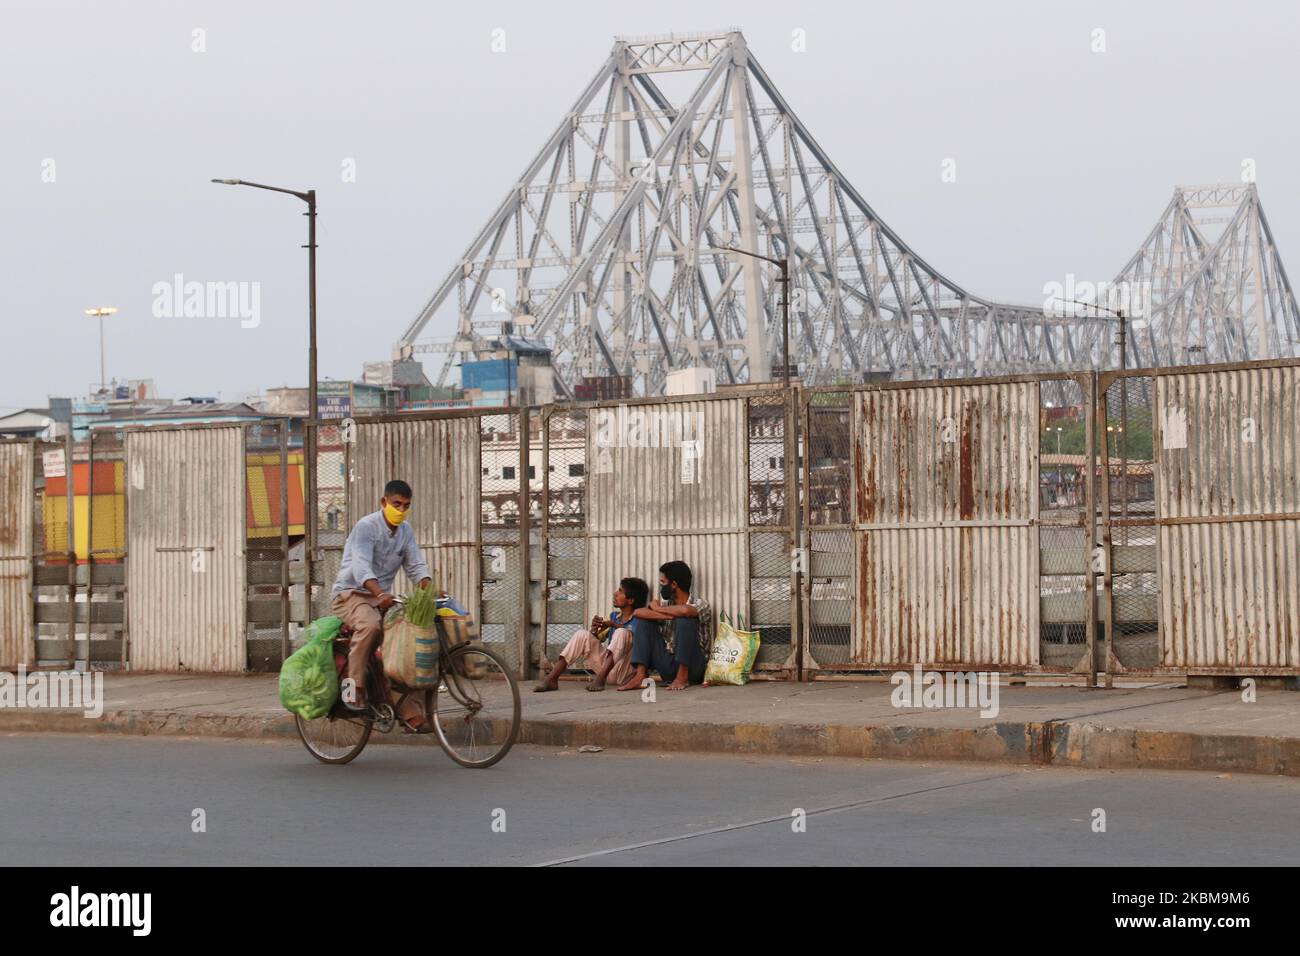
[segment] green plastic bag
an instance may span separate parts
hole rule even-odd
[[[287,710],[307,720],[320,718],[329,713],[339,695],[339,682],[334,661],[333,642],[342,624],[340,617],[330,616],[313,621],[307,629],[307,642],[284,662],[279,675],[280,701]]]
[[[745,630],[743,615],[737,627],[724,612],[719,615],[719,632],[713,643],[704,678],[705,684],[722,684],[743,685],[747,683],[760,646],[760,633],[756,630]]]

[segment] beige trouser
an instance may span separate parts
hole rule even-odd
[[[376,647],[382,643],[382,615],[378,608],[379,599],[366,592],[346,591],[335,596],[330,609],[353,631],[347,662],[347,676],[353,680],[354,686],[364,693],[365,685],[365,668]],[[399,707],[399,716],[418,724],[424,721],[423,693],[408,694]],[[390,701],[395,702],[399,696],[394,691]]]
[[[567,663],[572,666],[575,662],[585,661],[590,669],[598,669],[602,662],[605,646],[587,630],[583,629],[578,631],[565,646],[561,653]],[[632,636],[627,628],[616,628],[610,638],[607,648],[614,656],[615,662],[607,678],[616,683],[623,683],[630,677],[632,670],[629,661],[632,645]]]

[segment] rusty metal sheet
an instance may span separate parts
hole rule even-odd
[[[131,668],[137,670],[242,673],[246,668],[246,532],[244,435],[242,427],[213,426],[127,432],[125,440],[128,529],[127,594]]]
[[[995,668],[1036,666],[1038,662],[1039,600],[1038,502],[1038,382],[858,390],[855,399],[854,435],[855,574],[854,659],[864,664],[897,665],[916,663]]]
[[[1300,512],[1300,367],[1274,367],[1158,376],[1155,384],[1160,445],[1157,449],[1159,512],[1161,518],[1294,514]]]
[[[34,446],[27,442],[0,442],[0,669],[34,665],[33,646],[32,569],[34,494]]]
[[[408,481],[414,493],[409,521],[430,567],[441,576],[443,587],[460,600],[479,619],[481,553],[478,546],[480,531],[480,478],[479,417],[466,417],[356,423],[348,496],[348,527],[365,514],[378,509],[385,482],[397,478]],[[413,586],[400,571],[394,587],[401,591]]]
[[[1300,550],[1300,408],[1300,367],[1268,366],[1156,376],[1157,440],[1156,444],[1162,665],[1225,671],[1268,667],[1280,673],[1300,673],[1300,583],[1296,557]]]
[[[1037,515],[1037,466],[1038,382],[995,385],[861,391],[857,393],[855,466],[857,523],[896,528],[964,521],[987,525],[1001,521],[1025,523]]]
[[[724,400],[675,401],[595,408],[588,414],[587,451],[588,529],[594,533],[655,531],[660,529],[689,530],[699,533],[739,531],[748,527],[746,488],[747,413],[744,398]],[[685,442],[701,440],[699,448],[688,447]]]
[[[749,563],[747,483],[747,410],[744,398],[693,401],[659,401],[593,408],[588,417],[586,473],[587,481],[586,616],[609,613],[609,601],[621,576],[641,576],[657,591],[658,567],[669,560],[685,560],[694,574],[693,591],[710,602],[714,610],[749,616]]]
[[[589,537],[586,559],[586,610],[582,620],[589,621],[594,614],[608,615],[612,609],[611,599],[621,577],[641,577],[650,585],[652,597],[658,594],[658,567],[669,560],[682,560],[690,566],[693,576],[692,592],[710,602],[715,617],[722,610],[733,616],[744,614],[749,621],[749,555],[747,535],[743,532],[716,534],[687,534],[664,531],[657,533]]]

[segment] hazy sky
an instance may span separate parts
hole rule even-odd
[[[231,401],[266,387],[306,382],[305,207],[290,197],[209,184],[210,177],[242,178],[319,191],[321,376],[357,377],[362,360],[386,358],[395,341],[607,55],[614,37],[742,27],[751,49],[797,113],[869,203],[931,264],[974,293],[1021,302],[1040,302],[1045,281],[1113,278],[1155,223],[1176,184],[1240,181],[1243,159],[1255,162],[1261,197],[1286,265],[1300,279],[1300,129],[1296,116],[1300,20],[1294,4],[1279,2],[1007,3],[713,3],[671,0],[637,3],[26,2],[4,0],[0,47],[0,269],[8,315],[0,326],[0,406],[43,405],[48,394],[82,395],[99,376],[98,328],[81,310],[100,303],[119,306],[107,338],[109,377],[155,379],[163,395],[218,394]],[[260,325],[242,329],[239,320],[154,318],[153,285],[179,273],[188,280],[260,282]],[[957,160],[957,183],[941,181],[943,159]],[[491,52],[492,30],[505,30],[506,53]],[[794,29],[805,30],[807,52],[791,50]],[[1105,53],[1091,52],[1097,28],[1105,30]],[[345,162],[355,163],[355,182],[342,181]]]

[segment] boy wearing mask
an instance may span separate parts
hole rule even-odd
[[[632,676],[617,688],[621,691],[635,690],[641,686],[650,670],[657,671],[663,679],[671,681],[666,689],[673,691],[685,690],[690,684],[703,682],[709,644],[709,608],[707,602],[691,596],[692,574],[688,565],[681,561],[670,561],[660,567],[660,600],[633,613],[633,618],[660,623],[663,630],[656,634],[648,630],[634,634],[630,661],[634,669]]]

